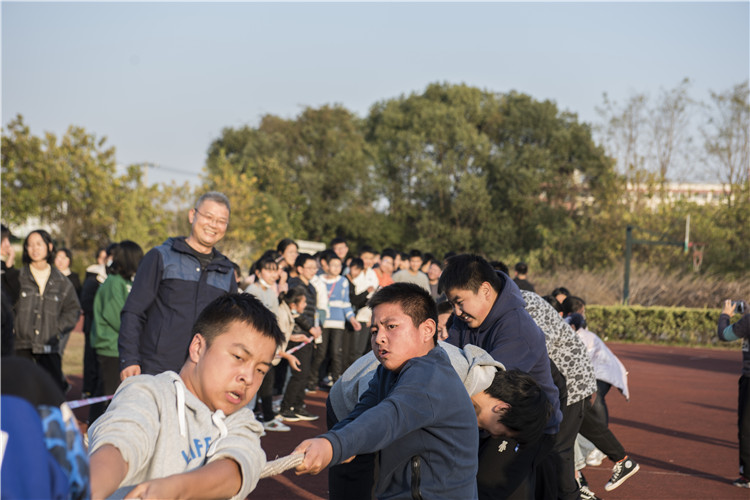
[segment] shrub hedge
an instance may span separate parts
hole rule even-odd
[[[617,306],[606,306],[586,305],[586,314],[588,328],[605,340],[699,346],[730,346],[734,344],[720,341],[717,335],[717,324],[720,313],[720,309],[700,309],[669,307]]]

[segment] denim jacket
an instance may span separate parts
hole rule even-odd
[[[19,277],[20,288],[19,297],[15,307],[15,349],[31,349],[34,354],[60,353],[60,338],[74,327],[79,317],[80,311],[80,305],[74,288],[70,281],[53,266],[43,294],[39,294],[39,287],[32,275],[27,264],[20,270]]]

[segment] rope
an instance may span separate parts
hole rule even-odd
[[[266,463],[266,464],[261,474],[260,479],[267,478],[297,467],[304,461],[304,453],[295,453]]]

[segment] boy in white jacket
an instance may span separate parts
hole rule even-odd
[[[108,497],[114,493],[114,498],[175,498],[189,496],[199,498],[245,498],[255,487],[266,461],[259,439],[262,428],[246,405],[251,401],[272,363],[276,349],[283,339],[274,315],[250,294],[226,294],[205,307],[195,324],[187,358],[179,374],[168,371],[155,376],[143,375],[128,378],[120,385],[107,411],[90,429],[90,461],[92,498]]]

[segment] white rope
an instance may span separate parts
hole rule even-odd
[[[282,457],[266,463],[260,477],[261,479],[280,474],[286,471],[297,467],[304,461],[304,453],[297,453]]]

